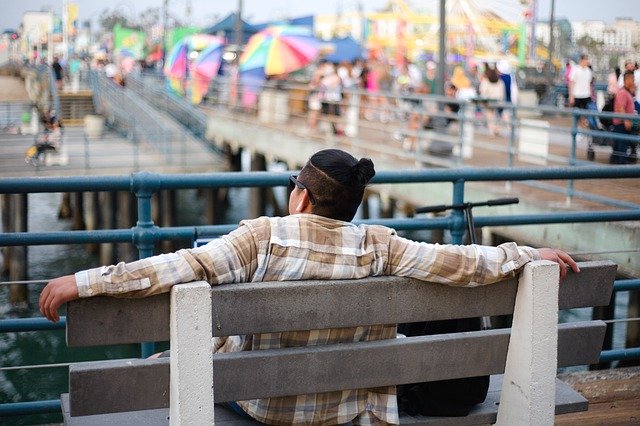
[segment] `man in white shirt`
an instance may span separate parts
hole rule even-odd
[[[584,54],[580,57],[579,65],[572,67],[569,79],[568,89],[569,97],[569,105],[576,108],[586,109],[588,104],[591,100],[591,82],[593,77],[593,73],[589,67],[589,59],[588,55]]]

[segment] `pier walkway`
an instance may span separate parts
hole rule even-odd
[[[64,142],[61,150],[62,164],[36,167],[25,162],[25,150],[34,143],[34,135],[26,135],[0,134],[0,176],[5,177],[94,175],[126,175],[136,171],[145,171],[163,173],[191,173],[218,172],[226,170],[223,159],[208,147],[195,140],[177,153],[170,163],[152,147],[144,143],[135,143],[113,131],[107,131],[102,137],[85,139],[82,127],[66,127],[64,133]]]

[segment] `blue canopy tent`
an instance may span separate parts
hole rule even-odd
[[[258,31],[265,29],[269,26],[276,25],[282,25],[305,26],[310,28],[313,32],[314,24],[314,15],[305,16],[296,18],[289,18],[266,22],[253,25],[253,28]]]
[[[324,56],[327,61],[335,63],[339,63],[344,61],[351,62],[363,58],[363,49],[352,37],[348,36],[344,38],[335,38],[327,42],[327,44],[333,45],[335,49],[334,51]]]
[[[203,32],[207,34],[218,35],[222,32],[228,43],[236,44],[236,27],[237,13],[231,13],[222,20],[210,27],[206,28]],[[259,29],[243,20],[241,20],[242,38],[242,44],[245,44],[252,35],[259,31]]]

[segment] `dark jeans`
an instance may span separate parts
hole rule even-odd
[[[626,140],[615,138],[613,141],[613,151],[610,160],[610,164],[627,164],[628,160],[627,151],[632,142]],[[625,129],[624,124],[617,124],[612,127],[613,132],[628,135],[631,133]]]

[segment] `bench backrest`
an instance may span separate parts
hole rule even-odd
[[[509,329],[491,330],[360,343],[224,354],[214,357],[214,392],[216,401],[241,400],[262,397],[310,393],[501,373],[504,369],[509,337]],[[342,327],[366,324],[383,324],[512,314],[517,286],[516,278],[492,285],[472,288],[456,288],[397,277],[379,277],[359,280],[255,283],[219,286],[212,288],[214,335],[252,334],[261,332]],[[168,407],[169,359],[154,360],[116,360],[73,365],[70,369],[71,415],[79,415]],[[69,304],[67,319],[67,338],[69,346],[81,346],[169,340],[169,295],[161,295],[145,299],[117,299],[104,297],[79,300]],[[616,266],[610,262],[586,262],[580,264],[582,273],[569,275],[559,286],[559,309],[607,305],[610,301]],[[582,322],[559,326],[558,366],[581,365],[597,362],[606,325],[599,321]]]

